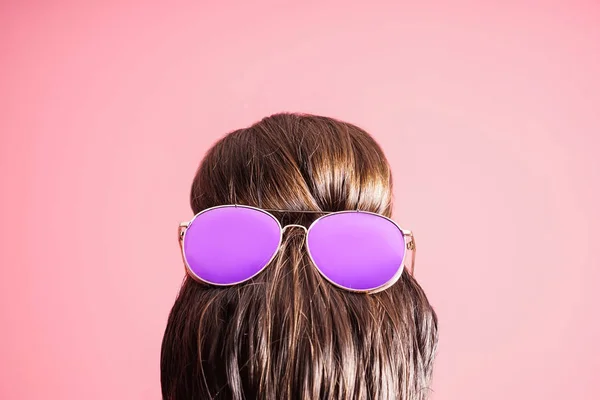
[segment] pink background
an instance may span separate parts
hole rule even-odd
[[[165,322],[183,276],[175,235],[178,221],[191,217],[188,198],[192,176],[206,149],[225,133],[278,111],[303,111],[342,118],[368,129],[383,146],[395,171],[395,218],[418,236],[417,274],[440,315],[441,339],[433,386],[433,399],[490,400],[521,399],[600,399],[599,257],[597,249],[600,195],[600,3],[566,0],[562,2],[479,1],[375,3],[342,1],[177,3],[86,2],[84,6],[57,2],[3,1],[0,6],[0,218],[0,399],[160,399],[159,352]]]

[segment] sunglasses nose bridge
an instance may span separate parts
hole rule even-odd
[[[282,233],[285,233],[286,229],[290,228],[291,227],[295,227],[303,229],[306,235],[308,232],[308,231],[306,227],[302,225],[296,224],[290,224],[285,226],[282,229]]]

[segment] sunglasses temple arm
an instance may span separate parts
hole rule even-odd
[[[408,239],[406,243],[407,248],[412,254],[411,253],[410,268],[410,273],[414,276],[415,267],[416,251],[416,245],[414,237],[411,231],[405,231],[404,234]]]
[[[186,231],[189,224],[188,222],[181,222],[178,228],[178,243],[182,253],[182,258],[183,256],[183,240],[185,232]]]
[[[184,232],[188,228],[189,224],[189,222],[181,222],[179,225],[178,229],[179,239],[182,240]]]

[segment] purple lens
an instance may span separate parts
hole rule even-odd
[[[278,221],[269,214],[256,209],[240,206],[226,206],[207,210],[197,215],[188,227],[185,233],[183,246],[185,258],[190,271],[200,279],[209,283],[219,285],[229,285],[248,280],[265,268],[277,251],[281,240],[281,229]]]
[[[326,278],[338,285],[348,289],[365,291],[377,289],[389,282],[401,273],[405,250],[405,241],[403,233],[393,222],[376,214],[361,212],[343,212],[325,216],[314,223],[309,230],[307,241],[309,252],[316,266]]]

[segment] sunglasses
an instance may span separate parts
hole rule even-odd
[[[232,204],[208,208],[195,215],[191,221],[180,223],[178,237],[187,274],[198,282],[219,286],[229,286],[248,281],[265,269],[276,256],[280,248],[285,230],[294,226],[305,230],[305,246],[312,262],[321,275],[335,286],[351,291],[373,293],[387,289],[399,279],[404,269],[407,253],[412,252],[410,273],[414,272],[415,242],[412,233],[403,229],[391,219],[379,214],[365,211],[353,210],[335,212],[325,211],[301,211],[266,209],[243,205]],[[308,228],[302,225],[290,224],[283,227],[279,221],[271,212],[286,213],[304,213],[325,214],[312,222]]]

